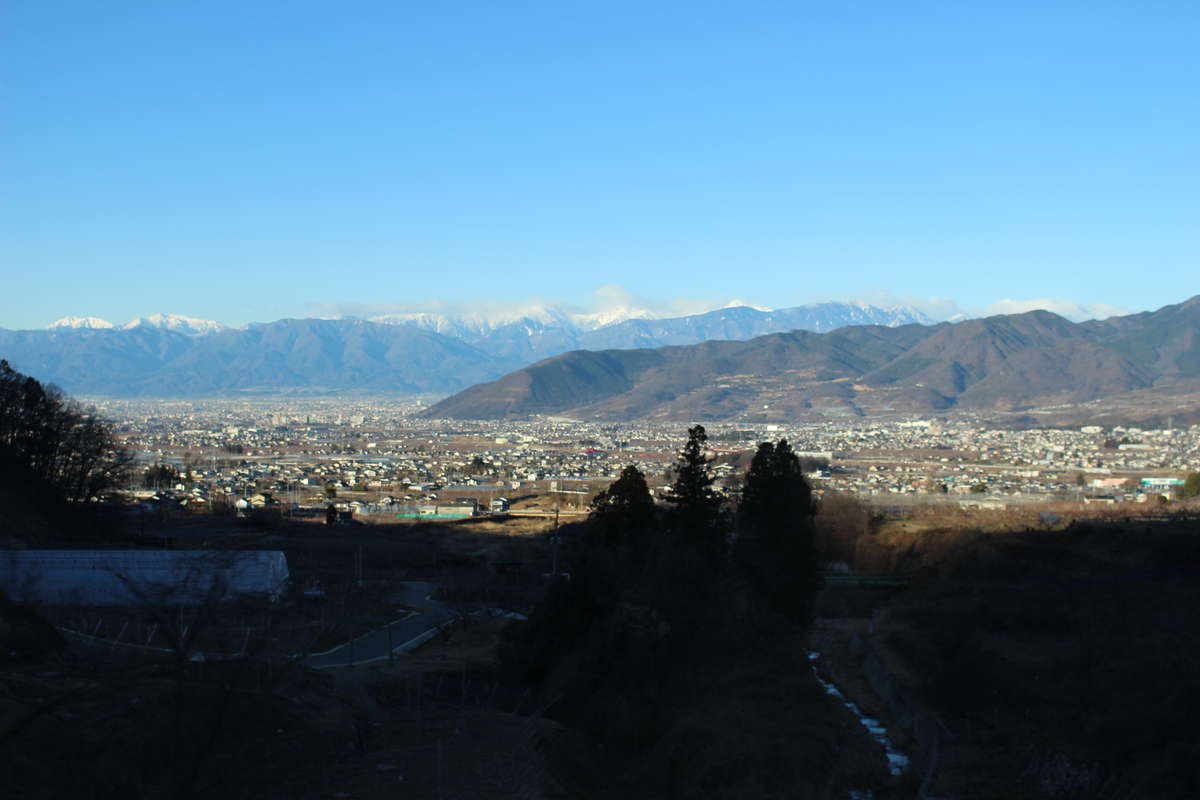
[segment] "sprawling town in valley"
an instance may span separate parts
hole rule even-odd
[[[572,515],[585,512],[588,500],[630,464],[636,465],[660,494],[668,489],[670,467],[685,436],[685,425],[595,423],[549,417],[526,421],[436,421],[416,416],[425,405],[420,399],[269,399],[162,400],[98,400],[136,460],[134,495],[147,507],[160,503],[203,510],[226,506],[244,510],[262,508],[301,513],[336,508],[342,518],[380,522],[416,518],[457,518],[499,512]],[[816,491],[851,492],[880,507],[945,502],[988,509],[1056,501],[1108,504],[1160,502],[1171,499],[1188,474],[1200,470],[1200,426],[1154,430],[1119,426],[1030,429],[994,428],[967,417],[794,425],[713,423],[707,426],[720,489],[736,493],[745,465],[737,459],[761,441],[787,439],[803,459]]]

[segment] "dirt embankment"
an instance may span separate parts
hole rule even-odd
[[[828,668],[853,698],[910,735],[905,743],[920,763],[932,737],[903,721],[914,710],[944,730],[936,775],[928,789],[934,796],[984,798],[1200,797],[1200,745],[1195,744],[1193,712],[1200,701],[1200,686],[1194,668],[1200,651],[1200,533],[1191,519],[1080,521],[1059,530],[990,531],[892,527],[867,545],[890,558],[889,567],[908,565],[915,575],[911,586],[871,602],[852,589],[826,590],[817,640],[830,657]]]

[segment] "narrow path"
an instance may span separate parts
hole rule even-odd
[[[415,613],[364,634],[328,651],[309,655],[303,663],[315,669],[330,669],[376,662],[388,658],[390,653],[398,653],[413,649],[438,634],[444,627],[457,619],[458,615],[437,601],[430,599],[438,585],[428,582],[405,582],[396,602],[417,609]]]

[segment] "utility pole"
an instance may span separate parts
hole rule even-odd
[[[558,573],[557,565],[558,549],[561,542],[561,537],[558,533],[557,528],[551,537],[552,549],[552,576],[557,577]]]
[[[559,508],[561,495],[556,491],[556,500],[554,528],[551,534],[552,556],[552,576],[557,579],[558,571],[557,567],[558,553],[558,549],[561,542],[561,536],[559,532]]]

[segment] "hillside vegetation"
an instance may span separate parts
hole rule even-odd
[[[886,694],[887,705],[911,718],[915,713],[944,731],[929,793],[938,796],[980,798],[1188,798],[1200,795],[1200,755],[1193,727],[1200,689],[1194,666],[1200,656],[1200,542],[1194,518],[1185,515],[1157,520],[1077,521],[1060,530],[998,529],[978,521],[926,518],[921,525],[895,521],[862,538],[856,546],[860,568],[913,575],[912,585],[883,597],[876,590],[869,606],[856,608],[852,590],[827,590],[823,638],[836,642],[838,630],[855,631],[854,646],[843,657]],[[922,754],[920,742],[908,742],[916,754]]]
[[[628,351],[574,352],[551,358],[483,385],[474,386],[431,407],[425,416],[459,418],[523,417],[533,414],[565,414],[581,418],[626,420],[642,418],[769,421],[905,412],[920,413],[961,409],[1003,411],[1135,396],[1143,407],[1160,398],[1200,391],[1200,297],[1150,313],[1077,324],[1043,310],[935,326],[849,327],[821,334],[799,332],[765,336],[743,342],[712,341],[690,346]]]

